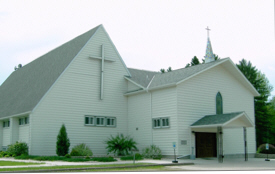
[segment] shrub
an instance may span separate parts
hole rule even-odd
[[[142,155],[145,159],[146,158],[161,159],[162,157],[161,151],[160,148],[155,145],[150,145],[150,146],[145,148],[145,149],[142,150]]]
[[[16,156],[24,155],[28,155],[28,145],[24,142],[17,142],[14,144],[12,144],[8,146],[7,153],[8,154],[11,156],[15,157]]]
[[[274,146],[271,144],[269,144],[269,150],[266,150],[266,144],[261,144],[258,148],[257,153],[261,153],[268,154],[266,153],[271,154],[275,154],[275,146]]]
[[[112,157],[95,157],[90,160],[92,161],[105,162],[109,162],[118,161]]]
[[[6,151],[1,151],[0,153],[0,157],[3,157],[8,154]]]
[[[73,149],[70,154],[72,156],[80,156],[80,153],[77,151]]]
[[[123,134],[118,134],[114,137],[112,136],[106,141],[105,142],[107,145],[106,149],[108,149],[108,154],[114,152],[112,153],[119,155],[117,156],[124,155],[128,155],[131,150],[133,149],[137,149],[136,144],[137,144],[133,139],[128,136],[126,136],[125,138]]]
[[[119,159],[124,160],[134,160],[134,156],[132,155],[133,156],[128,156],[122,157]],[[138,153],[136,153],[135,156],[135,160],[142,160],[143,159],[142,155],[141,155]]]
[[[56,154],[59,156],[63,156],[67,154],[68,154],[70,143],[70,141],[68,137],[67,138],[67,134],[66,129],[64,124],[63,124],[60,129],[59,133],[57,137],[56,148]]]
[[[90,159],[89,155],[88,157],[87,155],[85,159]]]
[[[71,152],[71,156],[92,156],[93,154],[91,150],[86,144],[83,143],[75,146],[74,146]]]
[[[71,155],[70,154],[66,154],[65,157],[66,158],[71,158]]]

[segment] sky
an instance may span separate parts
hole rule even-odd
[[[214,54],[222,58],[230,57],[233,62],[237,63],[243,58],[249,61],[259,70],[266,75],[271,85],[275,87],[275,57],[274,0],[181,0],[72,0],[68,1],[62,0],[42,0],[36,1],[32,0],[0,0],[0,85],[14,71],[14,67],[20,64],[25,65],[53,49],[100,24],[105,28],[125,63],[127,67],[147,70],[158,71],[162,68],[166,69],[170,66],[174,69],[183,68],[195,55],[201,60],[205,55],[207,39],[206,26],[210,28],[210,39]],[[271,93],[275,97],[275,88]]]

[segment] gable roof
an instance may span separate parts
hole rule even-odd
[[[98,26],[79,36],[56,48],[19,69],[13,72],[0,87],[0,118],[14,115],[18,114],[32,111],[34,108],[49,89],[74,58],[81,50],[94,34],[101,25]]]
[[[234,112],[232,113],[221,114],[213,115],[207,115],[197,121],[190,126],[193,128],[214,127],[220,126],[225,127],[252,127],[254,126],[252,122],[246,114],[245,112]],[[233,123],[233,122],[237,120],[239,124]],[[229,124],[232,123],[234,124]]]
[[[131,72],[132,76],[131,79],[129,76],[129,79],[142,86],[147,90],[151,90],[168,86],[175,86],[201,73],[218,65],[223,64],[226,69],[231,71],[231,73],[238,77],[239,80],[252,92],[254,96],[258,96],[259,94],[257,91],[245,77],[230,59],[231,58],[223,58],[225,59],[221,59],[207,63],[193,66],[176,70],[174,70],[170,72],[163,73],[157,72],[153,72],[141,70],[134,70],[137,72]],[[151,81],[145,80],[145,76],[146,77],[150,77]],[[130,92],[125,95],[131,94]]]

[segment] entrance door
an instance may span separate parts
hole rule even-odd
[[[208,157],[217,157],[216,133],[202,133],[196,132],[195,137],[196,135],[196,156],[197,158]]]

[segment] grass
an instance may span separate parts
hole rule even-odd
[[[0,166],[13,166],[28,165],[39,165],[42,163],[35,163],[27,162],[29,163],[25,162],[21,162],[7,161],[0,161]]]
[[[73,162],[77,162],[94,161],[105,162],[109,162],[118,161],[112,157],[95,157],[90,159],[76,158],[69,158],[57,156],[35,156],[23,155],[21,156],[15,157],[15,159],[29,159],[41,161],[60,161]]]
[[[33,171],[40,170],[45,170],[64,169],[70,169],[83,168],[83,170],[88,171],[113,171],[128,170],[132,170],[136,171],[146,169],[150,169],[154,168],[156,169],[160,169],[164,166],[149,166],[135,167],[135,165],[147,165],[151,163],[139,163],[137,164],[118,164],[100,165],[88,165],[70,166],[54,166],[34,167],[16,168],[0,168],[0,172],[15,171],[26,171],[35,170]],[[99,167],[118,167],[120,166],[133,166],[133,168],[127,168],[109,169],[96,169]],[[93,169],[86,169],[88,168],[95,168]]]

